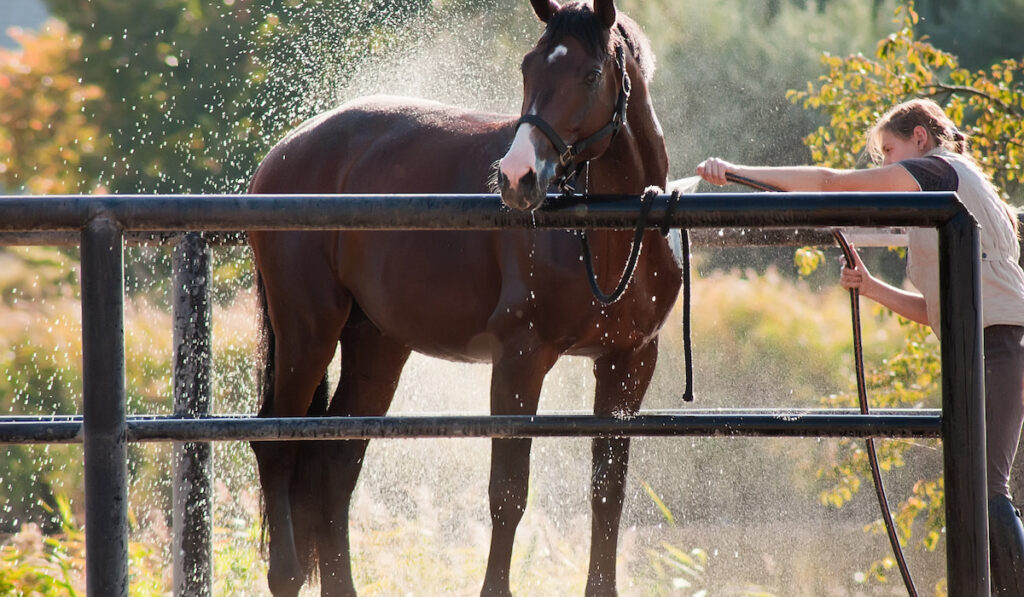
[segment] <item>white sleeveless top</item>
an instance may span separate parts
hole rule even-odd
[[[995,325],[1024,325],[1024,273],[1018,263],[1020,256],[1020,246],[1002,201],[991,186],[965,157],[942,148],[937,148],[926,154],[940,157],[953,167],[959,179],[957,193],[960,200],[978,223],[982,256],[981,267],[982,322],[984,327]],[[910,228],[908,234],[907,275],[915,287],[922,292],[926,302],[928,319],[935,334],[939,336],[939,263],[937,230],[930,228]]]

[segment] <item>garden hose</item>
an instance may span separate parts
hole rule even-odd
[[[873,438],[867,437],[866,442],[867,454],[876,494],[891,547],[904,583],[910,597],[919,597],[905,559],[889,506],[880,472],[880,468]],[[859,406],[861,414],[869,414],[863,355],[863,349],[861,323],[859,304],[859,291],[855,288],[850,288],[850,294],[855,366]],[[783,189],[748,178],[727,172],[726,177],[728,181],[744,185],[762,191],[779,192]],[[841,231],[837,228],[832,230],[833,235],[844,255],[847,268],[853,268],[856,262],[853,249]]]

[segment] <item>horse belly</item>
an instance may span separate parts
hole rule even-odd
[[[487,325],[500,291],[500,274],[493,258],[491,232],[416,231],[412,232],[340,232],[343,283],[353,295],[360,308],[382,332],[420,353],[449,360],[465,362],[490,362],[493,347],[487,336]]]

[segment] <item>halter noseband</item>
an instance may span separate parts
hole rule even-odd
[[[517,121],[516,130],[524,123],[533,125],[545,135],[559,154],[559,165],[566,170],[557,180],[558,187],[564,194],[573,192],[572,183],[586,162],[576,162],[577,158],[591,145],[609,135],[613,138],[619,131],[626,118],[626,113],[631,86],[630,78],[626,70],[624,52],[621,45],[615,45],[615,62],[621,74],[621,82],[615,108],[610,121],[601,128],[587,137],[572,144],[565,143],[552,126],[537,114],[525,114]]]

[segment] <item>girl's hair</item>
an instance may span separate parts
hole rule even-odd
[[[937,145],[966,158],[972,168],[991,189],[995,196],[1002,198],[1001,194],[992,184],[990,179],[980,168],[975,160],[968,152],[968,138],[955,124],[937,103],[930,99],[916,98],[896,105],[885,113],[868,132],[867,151],[874,162],[881,163],[883,157],[881,135],[883,131],[888,131],[904,139],[910,138],[917,126],[922,126]],[[1018,218],[1015,209],[1004,202],[1004,207],[1016,233],[1020,235]]]
[[[937,144],[952,152],[971,157],[967,154],[968,140],[965,134],[961,132],[940,106],[930,99],[914,99],[896,105],[884,114],[868,132],[868,151],[872,159],[879,164],[882,160],[881,133],[887,130],[905,139],[911,137],[916,126],[922,126]]]

